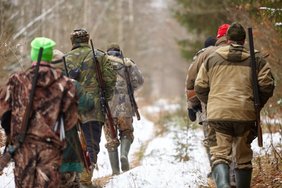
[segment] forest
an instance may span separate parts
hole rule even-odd
[[[218,26],[224,23],[240,22],[245,28],[253,27],[255,49],[266,55],[274,75],[276,84],[274,96],[270,99],[261,112],[262,127],[264,133],[279,133],[282,137],[282,52],[282,0],[200,0],[116,0],[50,0],[46,1],[42,0],[0,0],[0,85],[4,84],[11,73],[25,69],[30,66],[29,54],[30,48],[30,43],[34,37],[45,36],[53,39],[57,43],[56,48],[66,53],[71,49],[70,36],[72,30],[80,27],[87,29],[94,42],[94,46],[104,51],[110,42],[117,42],[124,49],[125,55],[132,58],[140,67],[145,79],[144,87],[136,93],[140,107],[152,104],[163,97],[173,103],[181,104],[181,108],[177,113],[173,113],[173,118],[177,118],[186,124],[192,125],[186,114],[186,101],[184,93],[184,84],[187,70],[195,53],[203,47],[203,41],[209,36],[215,36]],[[282,147],[281,142],[279,146],[271,146],[272,152],[254,159],[255,166],[254,181],[254,187],[279,187],[282,183]],[[159,113],[161,117],[157,124],[161,124],[168,115]],[[275,179],[279,181],[274,183]]]

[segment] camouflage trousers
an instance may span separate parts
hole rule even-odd
[[[131,117],[119,117],[117,118],[113,118],[114,122],[114,125],[119,134],[119,140],[118,138],[112,139],[111,136],[111,131],[109,127],[109,123],[107,119],[106,124],[106,126],[104,126],[104,130],[105,136],[107,142],[105,146],[109,151],[113,151],[117,149],[120,144],[120,139],[125,137],[131,141],[131,143],[133,142],[134,138],[133,131],[134,133],[133,122],[133,118]]]
[[[209,126],[207,122],[202,122],[203,130],[204,135],[203,144],[206,149],[206,150],[209,160],[211,166],[211,161],[210,148],[211,146],[215,146],[216,144],[216,137],[215,130],[211,127]]]
[[[77,172],[65,172],[61,174],[61,180],[59,188],[79,188],[80,186],[80,182],[79,173]]]
[[[212,166],[215,166],[216,164],[223,163],[230,165],[233,159],[234,161],[235,169],[241,169],[252,168],[252,162],[253,153],[251,147],[251,143],[255,137],[253,130],[255,130],[255,126],[253,122],[209,122],[210,126],[215,129],[216,135],[216,145],[210,147]]]
[[[43,187],[48,188],[55,188],[59,186],[60,180],[60,175],[59,168],[61,164],[62,160],[62,147],[58,146],[53,143],[36,140],[26,137],[25,141],[21,147],[17,151],[14,156],[15,165],[14,172],[15,180],[15,184],[17,188],[39,188]]]

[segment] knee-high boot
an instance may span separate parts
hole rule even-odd
[[[215,179],[216,187],[219,188],[230,188],[229,173],[229,166],[227,164],[221,163],[219,164],[218,164],[213,167],[212,174],[214,181]]]
[[[130,149],[131,143],[131,141],[130,140],[126,138],[122,138],[121,141],[121,157],[120,155],[121,167],[122,171],[127,171],[129,170],[129,166],[128,155]]]
[[[252,172],[252,169],[235,169],[236,185],[237,188],[250,188]]]
[[[113,175],[116,175],[120,173],[119,162],[118,152],[116,148],[114,151],[108,151],[110,163],[111,164],[112,172]]]

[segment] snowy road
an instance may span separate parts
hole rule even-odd
[[[104,146],[105,144],[105,139],[103,135],[101,142],[101,150],[98,157],[98,164],[99,170],[94,172],[94,178],[100,179],[105,176],[110,177],[108,183],[103,187],[110,188],[172,188],[176,187],[181,188],[192,188],[207,187],[207,174],[210,170],[208,159],[204,148],[202,144],[203,134],[201,129],[193,129],[191,128],[183,130],[178,129],[173,123],[167,127],[168,131],[160,136],[155,136],[155,124],[142,116],[140,121],[134,120],[135,138],[130,150],[129,157],[130,163],[136,165],[128,171],[117,176],[111,177],[111,170],[107,152]],[[11,163],[10,166],[4,170],[4,174],[0,178],[0,188],[14,188],[13,175],[13,168]],[[253,141],[252,147],[254,151],[254,155],[263,155],[271,150],[269,141],[271,136],[270,134],[264,134],[264,147],[260,149],[257,145],[257,140]],[[159,106],[153,106],[151,109],[150,114],[154,113],[159,114],[159,110],[166,110],[173,111],[176,106],[163,105]],[[281,135],[277,133],[272,135],[273,143],[276,144],[281,143]],[[186,156],[185,160],[180,160],[178,154],[182,152],[185,148],[179,147],[182,145],[186,145]],[[139,156],[137,155],[143,155],[141,161],[136,161]]]

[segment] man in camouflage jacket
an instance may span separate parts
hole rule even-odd
[[[81,134],[80,130],[80,126],[79,124],[74,127],[68,131],[66,131],[66,137],[67,147],[63,151],[63,157],[62,164],[60,167],[61,176],[61,180],[59,188],[80,188],[80,175],[83,171],[83,164],[86,165],[84,161],[85,157],[83,151],[78,132]],[[84,113],[94,108],[94,103],[93,96],[85,91],[79,82],[73,79],[72,80],[76,88],[76,92],[78,99],[78,113]],[[63,61],[64,53],[56,49],[53,52],[53,59],[51,63],[57,68],[63,70],[64,74],[67,72],[66,68]]]
[[[67,131],[71,129],[78,122],[77,105],[77,100],[75,87],[70,79],[62,75],[62,71],[51,66],[49,62],[51,61],[53,48],[55,42],[46,38],[40,37],[33,40],[31,44],[32,48],[31,55],[33,63],[31,68],[23,72],[16,73],[11,75],[7,83],[0,91],[0,116],[2,117],[5,112],[11,111],[11,120],[9,137],[11,138],[11,144],[16,143],[18,135],[22,134],[21,128],[25,112],[29,103],[29,96],[35,71],[35,67],[38,55],[39,48],[43,46],[43,55],[40,63],[38,80],[35,89],[35,95],[33,99],[33,105],[31,111],[31,115],[25,139],[23,143],[15,152],[13,156],[15,163],[14,175],[16,187],[34,188],[35,187],[48,187],[53,188],[60,184],[60,176],[59,169],[62,159],[62,152],[65,142],[59,138],[64,132],[55,131],[56,122],[59,120],[60,112],[64,113],[64,123],[60,125]]]
[[[211,127],[215,129],[216,133],[216,145],[210,147],[212,164],[212,174],[218,187],[229,187],[229,165],[232,159],[233,154],[235,162],[235,168],[236,186],[246,188],[250,187],[252,168],[252,154],[251,143],[254,138],[252,131],[255,125],[256,115],[254,105],[254,100],[251,73],[251,66],[250,53],[243,45],[247,34],[241,24],[235,22],[231,24],[227,32],[228,45],[217,49],[216,51],[209,56],[201,67],[195,82],[195,90],[198,97],[201,101],[207,104],[207,119]],[[274,81],[269,64],[265,60],[260,53],[256,53],[256,57],[259,94],[262,108],[268,100],[273,95],[274,85]]]
[[[121,52],[119,45],[115,44],[111,44],[107,49],[107,53],[112,64],[117,74],[117,79],[114,91],[113,97],[109,103],[110,108],[112,113],[114,124],[119,132],[119,138],[111,139],[111,131],[107,125],[104,130],[107,142],[106,147],[108,152],[113,174],[118,174],[120,173],[118,152],[117,147],[121,144],[120,154],[121,168],[123,172],[129,170],[128,154],[131,144],[134,139],[133,130],[134,132],[133,123],[133,117],[135,114],[133,107],[130,100],[127,82],[126,81],[126,69],[127,69],[130,82],[133,90],[140,88],[144,82],[143,77],[136,64],[132,60],[128,58],[124,58]],[[109,120],[105,122],[109,125]]]
[[[105,121],[105,115],[102,108],[100,99],[101,99],[95,68],[92,51],[88,43],[89,41],[89,36],[88,32],[84,29],[76,29],[71,34],[72,50],[66,54],[66,60],[69,72],[70,77],[76,80],[83,86],[87,93],[92,94],[94,102],[94,106],[93,110],[84,113],[80,113],[82,123],[81,127],[85,136],[86,140],[87,150],[89,153],[91,164],[91,171],[93,171],[97,162],[97,157],[100,150],[99,143],[100,143],[102,127]],[[107,101],[111,99],[116,80],[116,75],[111,64],[108,60],[108,56],[103,52],[96,49],[95,50],[96,57],[100,65],[102,74],[102,78],[105,84],[105,89],[104,93]],[[81,183],[87,185],[91,185],[92,174],[84,173],[81,178]]]

